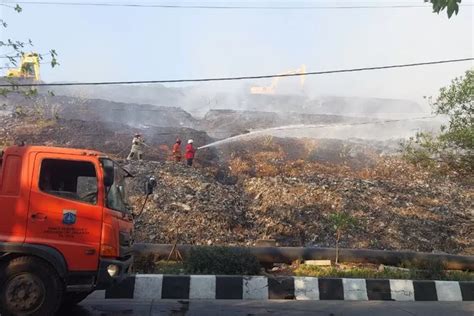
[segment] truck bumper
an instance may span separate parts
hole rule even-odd
[[[129,275],[130,271],[129,271],[133,261],[133,256],[132,256],[125,260],[100,259],[99,267],[99,271],[97,279],[96,289],[98,290],[105,289],[109,287],[122,281]],[[118,267],[118,271],[115,276],[111,276],[108,272],[108,268],[110,265],[114,265]]]

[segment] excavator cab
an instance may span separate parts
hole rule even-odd
[[[35,81],[40,81],[40,70],[39,55],[36,53],[30,52],[32,53],[25,53],[22,55],[20,64],[18,68],[12,68],[7,71],[7,77],[10,78],[27,79],[31,79]]]

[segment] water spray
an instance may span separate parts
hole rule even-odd
[[[258,130],[251,131],[247,133],[242,134],[226,138],[197,148],[198,149],[202,149],[222,145],[228,143],[233,142],[244,139],[273,132],[294,130],[303,129],[311,129],[326,128],[328,127],[333,128],[354,126],[371,125],[383,124],[387,123],[407,121],[414,120],[418,120],[431,119],[435,116],[427,116],[425,117],[412,118],[404,119],[380,120],[376,121],[372,121],[356,123],[334,124],[315,124],[307,125],[303,124],[295,125],[291,125],[276,127]]]

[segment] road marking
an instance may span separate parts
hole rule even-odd
[[[294,277],[295,296],[296,300],[319,300],[319,287],[317,278],[309,277]]]
[[[414,293],[413,282],[410,280],[395,280],[391,279],[390,282],[391,296],[393,300],[398,301],[414,301],[415,299]]]
[[[216,275],[192,275],[190,281],[190,288],[189,299],[216,299]]]
[[[268,281],[266,277],[260,276],[253,276],[249,277],[243,277],[243,300],[268,300]]]
[[[148,275],[145,275],[136,275],[135,280],[134,299],[161,299],[162,295],[162,289],[163,275],[152,274]]]
[[[349,279],[343,278],[344,300],[368,300],[367,292],[366,283],[365,279]]]
[[[459,282],[455,281],[435,281],[436,289],[437,293],[438,301],[462,301],[462,296],[460,286],[459,287]]]

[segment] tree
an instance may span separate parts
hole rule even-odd
[[[441,140],[464,151],[468,151],[472,152],[474,149],[474,70],[467,70],[464,77],[459,77],[454,79],[449,87],[440,88],[440,93],[437,99],[433,104],[435,114],[442,115],[447,115],[449,118],[449,125],[442,128],[444,132],[440,135]]]
[[[330,223],[334,231],[336,240],[336,251],[335,264],[338,265],[339,253],[339,242],[343,234],[349,229],[357,224],[356,219],[349,214],[344,212],[337,212],[330,215],[329,218]]]
[[[443,125],[438,135],[434,135],[426,133],[419,133],[403,145],[403,151],[406,158],[415,163],[432,167],[439,163],[449,166],[462,173],[472,173],[474,170],[474,70],[467,70],[464,77],[459,77],[452,80],[450,86],[441,88],[438,96],[434,102],[429,99],[432,104],[434,114],[448,116],[449,122],[447,126]]]
[[[453,14],[454,13],[458,14],[459,10],[459,4],[460,4],[462,0],[424,0],[425,2],[429,2],[431,3],[433,8],[433,12],[438,13],[438,14],[447,8],[447,13],[449,19]]]

